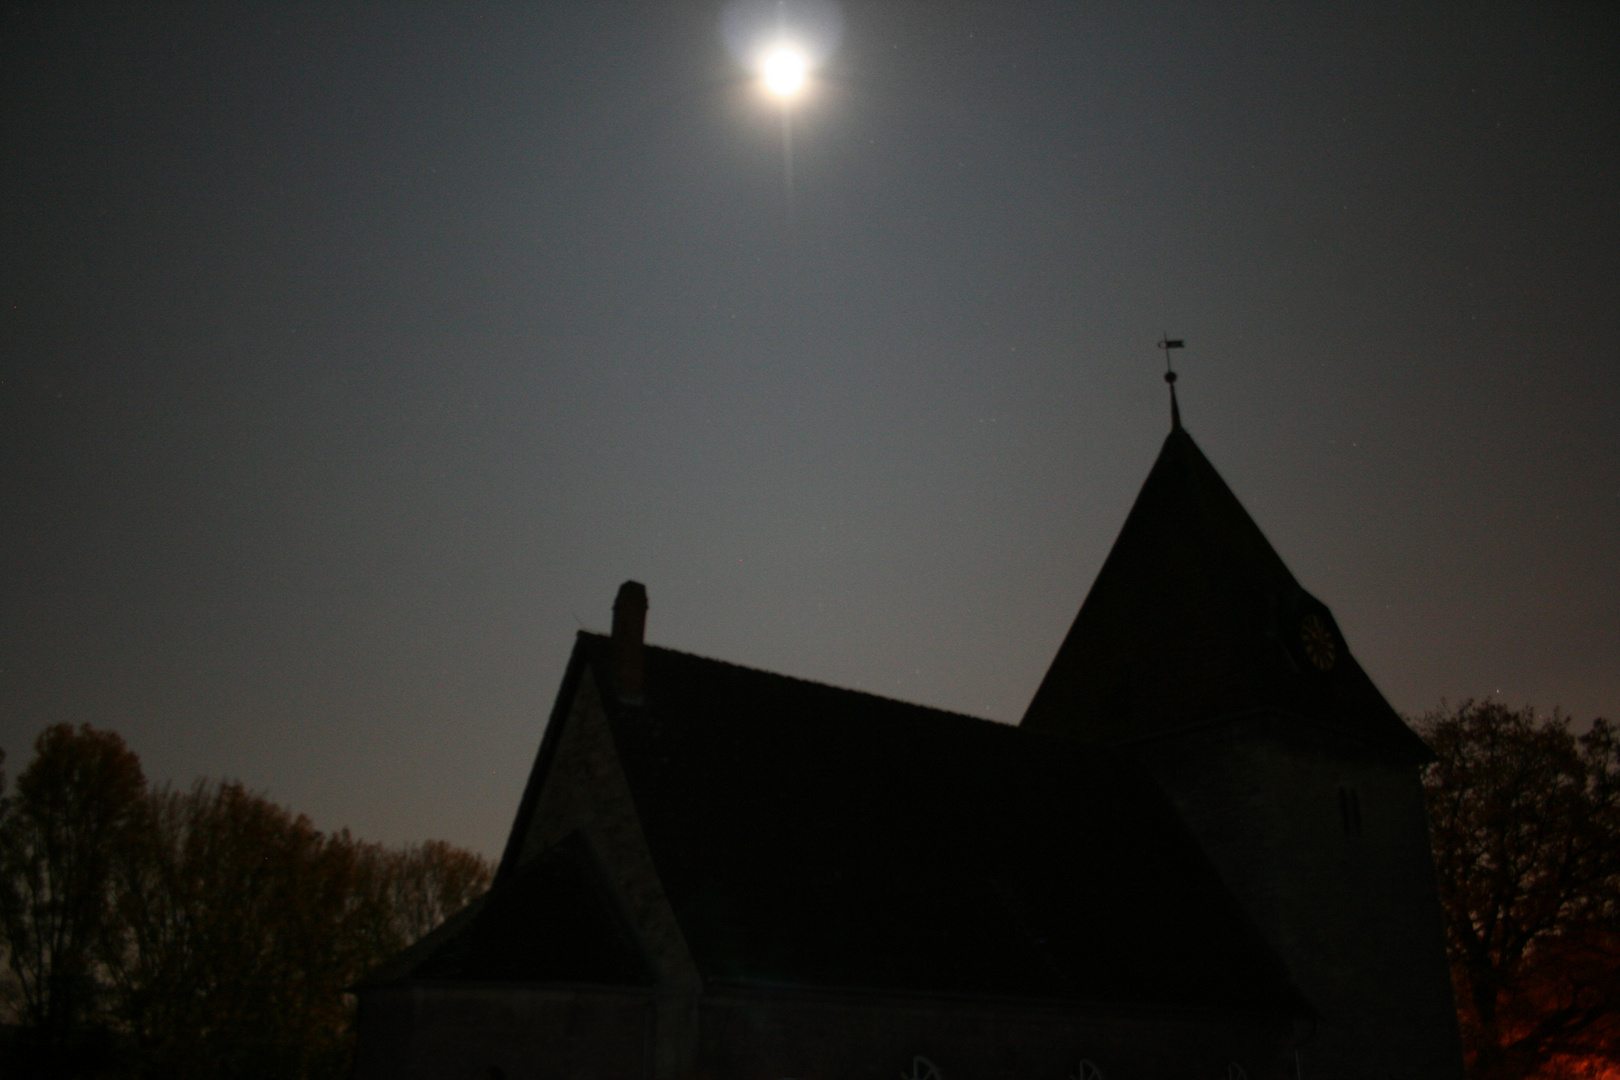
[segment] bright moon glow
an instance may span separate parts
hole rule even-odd
[[[775,96],[784,100],[796,96],[806,83],[809,65],[805,55],[791,46],[779,45],[768,51],[761,62],[760,70],[766,89]]]

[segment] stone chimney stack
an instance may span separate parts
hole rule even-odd
[[[644,680],[644,634],[648,604],[645,586],[636,581],[626,581],[620,587],[613,606],[613,617],[611,637],[611,658],[619,699],[627,701],[638,701],[642,699]]]

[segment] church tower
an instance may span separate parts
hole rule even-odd
[[[1302,588],[1175,415],[1171,432],[1090,592],[1023,719],[1022,727],[1130,749],[1154,775],[1317,1014],[1315,1029],[1298,1049],[1301,1080],[1424,1080],[1461,1077],[1462,1062],[1421,782],[1430,751],[1400,719],[1355,660],[1327,607]]]

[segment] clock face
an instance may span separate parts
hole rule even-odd
[[[1337,644],[1332,631],[1324,620],[1317,614],[1309,614],[1302,620],[1300,628],[1301,643],[1306,656],[1314,667],[1323,672],[1330,670],[1335,664],[1337,657]]]

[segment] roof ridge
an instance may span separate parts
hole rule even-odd
[[[929,712],[960,719],[1016,729],[1016,722],[997,720],[901,699],[885,695],[750,666],[702,654],[646,643],[646,649],[729,669],[842,694]],[[610,641],[610,636],[582,629],[578,635],[605,644]]]

